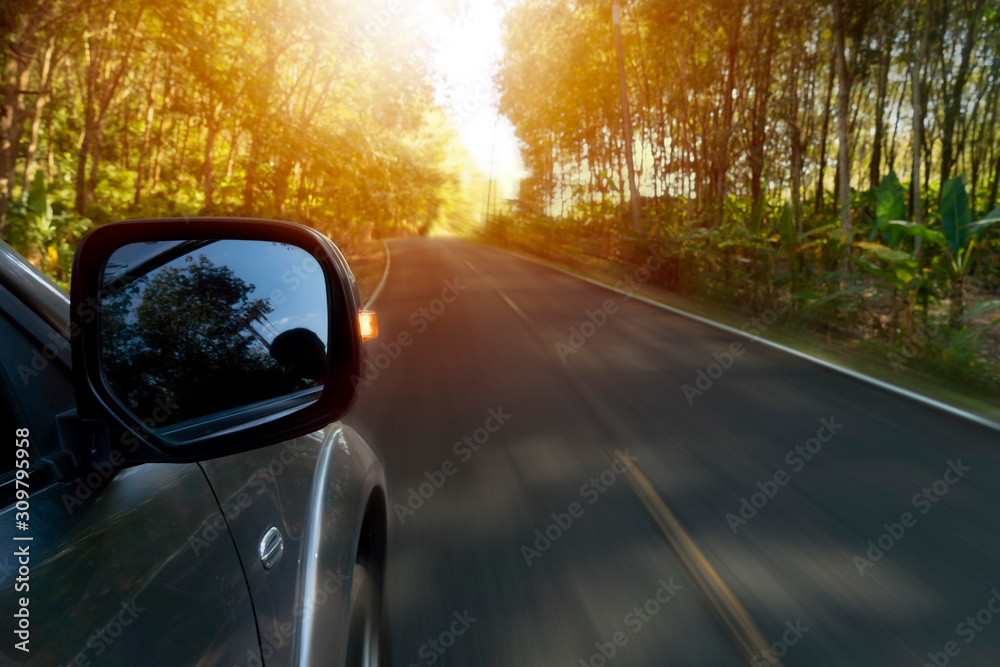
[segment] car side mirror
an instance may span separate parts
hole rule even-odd
[[[107,420],[121,429],[117,447],[127,461],[195,461],[267,445],[318,430],[346,413],[355,397],[363,350],[356,283],[342,255],[328,239],[312,229],[291,223],[250,219],[197,218],[126,221],[99,226],[79,243],[74,259],[71,289],[71,327],[78,410],[81,417]]]

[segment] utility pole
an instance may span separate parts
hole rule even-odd
[[[619,80],[622,118],[630,196],[631,217],[633,230],[637,233],[641,233],[641,222],[640,199],[635,180],[632,143],[632,128],[625,73],[623,46],[620,27],[620,8],[618,0],[613,0],[612,12],[614,40],[617,57],[617,65]]]

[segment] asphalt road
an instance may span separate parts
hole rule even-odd
[[[636,473],[647,479],[700,561],[785,665],[997,665],[1000,653],[1000,434],[777,350],[626,297],[502,251],[449,240],[409,240],[390,243],[391,270],[376,303],[381,335],[370,351],[369,384],[348,420],[383,455],[392,503],[388,589],[396,665],[740,665],[751,660],[714,600],[698,583],[698,570],[685,561],[633,487]],[[611,459],[613,449],[628,454],[629,466]],[[758,664],[773,664],[774,655],[759,655]]]

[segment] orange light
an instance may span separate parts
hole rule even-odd
[[[378,337],[378,325],[376,313],[370,310],[360,310],[359,317],[361,336],[363,343]]]

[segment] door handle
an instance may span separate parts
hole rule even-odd
[[[259,548],[259,555],[265,571],[274,566],[280,559],[283,553],[283,538],[280,531],[276,527],[272,526],[265,531],[260,541]]]

